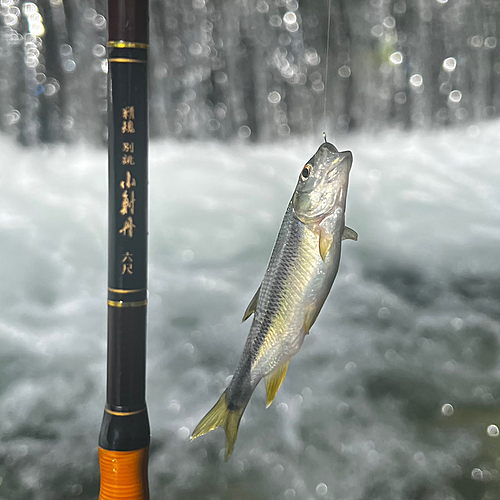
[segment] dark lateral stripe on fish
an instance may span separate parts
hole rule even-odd
[[[280,276],[276,274],[272,278],[271,288],[269,293],[270,299],[265,306],[264,314],[262,319],[259,323],[259,329],[260,333],[253,342],[252,349],[252,362],[254,362],[258,354],[261,347],[265,341],[268,333],[276,317],[280,311],[281,305],[281,300],[285,294],[287,283],[287,275]],[[287,263],[287,267],[293,267],[299,257],[301,236],[304,229],[299,221],[293,217],[290,217],[289,224],[285,225],[286,233],[290,233],[290,238],[284,246],[281,255],[282,262]],[[290,206],[287,211],[292,211]]]
[[[250,331],[258,332],[255,338],[250,334],[247,340],[248,355],[241,358],[228,391],[228,406],[232,409],[240,408],[245,402],[244,398],[238,397],[252,390],[251,385],[251,367],[259,355],[260,351],[277,316],[281,310],[281,300],[285,294],[287,285],[287,275],[274,273],[263,285],[264,286],[270,281],[270,289],[267,294],[270,298],[266,303],[262,304],[263,313],[256,313]],[[281,261],[287,263],[287,267],[292,267],[297,261],[300,255],[300,243],[302,234],[304,230],[303,224],[291,214],[292,210],[290,205],[285,216],[287,223],[283,225],[278,235],[277,242],[288,234],[287,244],[282,247],[280,255],[271,255],[271,263],[279,257]],[[234,394],[238,388],[238,396]]]

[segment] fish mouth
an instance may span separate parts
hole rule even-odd
[[[336,172],[340,169],[345,170],[348,175],[351,169],[353,157],[351,151],[344,151],[342,152],[336,152],[334,162],[333,160],[328,169],[326,178],[329,183],[333,181],[335,177]]]
[[[346,166],[349,174],[352,167],[353,160],[353,156],[351,151],[347,150],[340,153],[339,153],[342,157],[341,161],[343,164],[347,164]]]
[[[324,142],[321,147],[322,149],[326,149],[332,153],[337,154],[338,152],[337,148],[332,144],[328,142]]]

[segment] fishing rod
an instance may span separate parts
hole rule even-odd
[[[147,471],[150,432],[145,395],[147,281],[148,145],[147,57],[148,47],[148,2],[139,0],[108,0],[108,121],[109,222],[108,245],[108,337],[106,404],[99,437],[100,489],[99,500],[145,500],[149,498]]]

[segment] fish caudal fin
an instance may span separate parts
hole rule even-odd
[[[233,451],[237,437],[238,430],[241,418],[244,411],[244,407],[242,410],[234,411],[229,411],[228,409],[225,427],[226,438],[225,453],[225,460],[228,461]]]
[[[272,403],[286,375],[287,369],[289,364],[289,360],[282,364],[275,370],[269,375],[266,378],[266,385],[267,403],[266,408],[268,408]]]
[[[237,436],[240,421],[245,408],[238,410],[232,411],[228,409],[226,401],[226,394],[224,392],[212,409],[207,413],[194,430],[191,436],[191,440],[203,435],[219,427],[224,428],[226,435],[225,458],[226,462],[230,457],[234,448]]]

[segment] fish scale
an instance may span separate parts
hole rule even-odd
[[[252,352],[257,354],[252,357],[253,364],[252,369],[257,369],[256,362],[262,345],[267,341],[271,344],[276,340],[277,332],[273,325],[277,321],[285,321],[284,315],[294,307],[293,298],[290,293],[289,284],[290,269],[296,268],[299,255],[300,234],[303,229],[299,221],[293,215],[290,205],[284,218],[290,222],[284,226],[288,229],[281,242],[279,237],[276,244],[278,249],[282,243],[283,247],[282,252],[277,252],[275,258],[271,258],[269,268],[275,270],[271,279],[265,275],[259,299],[268,304],[266,308],[257,306],[257,311],[264,311],[265,319],[261,325],[255,317],[250,333],[254,339]],[[270,281],[272,286],[266,286]]]
[[[262,379],[266,377],[267,405],[271,404],[285,376],[290,358],[297,353],[323,305],[338,271],[342,238],[357,239],[356,233],[345,226],[344,221],[348,176],[352,162],[351,152],[339,153],[333,145],[325,142],[302,170],[296,189],[288,206],[269,261],[262,283],[243,316],[246,320],[253,312],[254,318],[239,363],[229,385],[215,405],[193,431],[192,440],[218,427],[224,428],[226,432],[226,460],[233,450],[241,417],[256,387]]]

